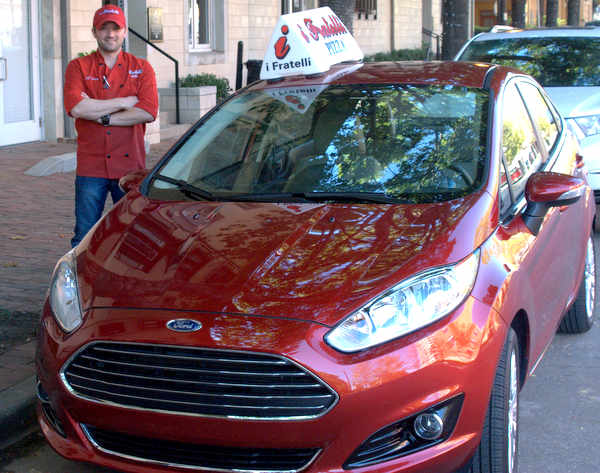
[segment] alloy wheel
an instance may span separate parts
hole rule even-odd
[[[588,240],[586,257],[584,278],[586,294],[586,314],[589,320],[593,319],[593,315],[595,304],[595,261],[594,254],[593,239],[591,238]]]
[[[513,349],[510,356],[509,378],[508,420],[507,437],[508,473],[512,473],[514,470],[516,457],[517,447],[518,411],[518,384],[517,361],[517,355],[515,350]]]

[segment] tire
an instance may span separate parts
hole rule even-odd
[[[586,332],[592,327],[594,320],[596,293],[595,249],[593,239],[591,235],[587,243],[584,276],[578,290],[576,298],[572,305],[564,316],[559,326],[558,332],[572,334]]]
[[[510,328],[497,368],[482,433],[482,438],[470,466],[469,473],[517,473],[518,469],[517,459],[518,445],[519,393],[520,386],[519,369],[519,352],[518,339],[514,330]]]

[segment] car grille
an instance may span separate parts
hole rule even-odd
[[[319,452],[318,448],[295,449],[241,448],[185,443],[134,436],[117,432],[102,430],[90,425],[82,425],[84,431],[89,440],[98,448],[107,453],[131,459],[176,467],[232,471],[273,472],[295,472],[306,468],[314,459]]]
[[[269,420],[292,420],[313,418],[324,414],[337,402],[338,396],[332,389],[314,375],[285,357],[263,353],[126,343],[94,342],[84,347],[66,364],[61,373],[65,385],[75,395],[92,401],[109,403],[127,407],[191,415]]]

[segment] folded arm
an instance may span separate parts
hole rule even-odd
[[[110,114],[124,110],[131,109],[138,102],[138,98],[135,96],[121,97],[110,99],[91,99],[84,91],[80,95],[84,98],[72,108],[70,114],[75,118],[79,118],[96,121],[103,115]]]
[[[151,114],[146,111],[136,107],[133,107],[128,109],[119,111],[110,115],[110,126],[130,126],[142,123],[152,122],[154,118]],[[101,124],[101,119],[99,118],[96,121]]]

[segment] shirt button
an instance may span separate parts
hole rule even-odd
[[[111,132],[109,131],[107,131],[107,135],[111,135]]]
[[[111,155],[109,153],[107,156],[107,159],[110,159]]]
[[[127,152],[125,155],[125,157],[128,157],[129,156]]]

